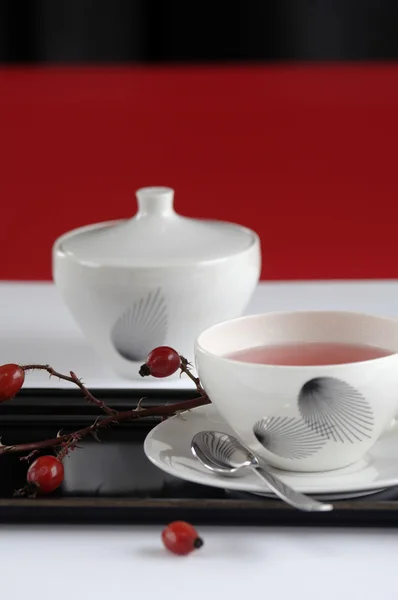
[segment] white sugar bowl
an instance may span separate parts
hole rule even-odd
[[[173,209],[174,190],[166,187],[148,187],[137,190],[138,212],[133,218],[96,224],[73,230],[58,238],[53,247],[53,278],[66,304],[80,329],[101,356],[120,376],[132,379],[139,378],[138,370],[150,351],[160,345],[170,345],[191,361],[194,356],[194,343],[199,334],[213,324],[240,316],[247,305],[259,280],[261,264],[260,242],[256,233],[239,225],[212,220],[196,220],[180,216]]]

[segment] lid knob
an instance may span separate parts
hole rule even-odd
[[[174,191],[172,188],[164,187],[146,187],[137,190],[136,194],[138,205],[138,212],[135,218],[140,218],[152,216],[165,217],[175,214],[173,207]]]

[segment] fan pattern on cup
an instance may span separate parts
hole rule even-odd
[[[111,332],[111,339],[114,346],[118,353],[126,359],[135,362],[145,360],[150,351],[160,345],[164,344],[166,338],[168,322],[167,307],[166,303],[159,287],[154,291],[150,292],[146,295],[139,298],[128,308],[124,312],[116,321]]]
[[[319,377],[310,380],[301,388],[298,399],[298,403],[300,414],[311,429],[334,441],[354,443],[365,438],[370,438],[374,422],[372,409],[364,397],[354,388],[345,382],[331,377]]]
[[[298,407],[301,418],[280,417],[270,416],[257,421],[252,429],[257,440],[270,452],[287,459],[304,459],[320,451],[327,441],[332,441],[338,443],[355,443],[371,437],[374,424],[374,418],[371,406],[360,392],[347,383],[339,379],[331,377],[318,377],[307,381],[302,387],[298,395]]]
[[[320,450],[328,439],[320,433],[310,428],[304,420],[295,418],[281,417],[268,417],[260,420],[254,425],[253,432],[257,439],[263,446],[267,450],[284,458],[293,459],[301,459],[306,458],[314,454]]]

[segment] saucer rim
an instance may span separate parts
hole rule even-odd
[[[151,451],[150,444],[154,442],[156,434],[170,426],[170,422],[178,422],[180,427],[186,427],[193,414],[201,416],[201,413],[207,414],[208,419],[213,412],[221,422],[217,423],[218,430],[231,429],[219,414],[213,404],[193,408],[184,415],[184,420],[178,415],[171,417],[152,428],[145,438],[143,446],[144,452],[149,461],[161,470],[177,478],[197,484],[229,490],[246,492],[255,494],[264,491],[263,485],[255,480],[247,484],[247,475],[232,479],[208,472],[200,473],[200,465],[195,463],[198,468],[194,475],[185,471],[183,467],[171,466],[160,460],[157,453]],[[300,479],[316,474],[313,472],[301,472],[283,471],[270,467],[271,471],[281,478],[284,482],[293,486],[299,491],[303,493],[319,495],[324,494],[349,493],[371,491],[390,488],[398,485],[398,462],[396,478],[380,479],[375,479],[366,484],[362,483],[342,485],[334,486],[330,478],[325,478],[320,487],[318,478],[316,486],[308,482],[303,484]],[[332,471],[317,472],[321,478]],[[373,448],[386,439],[379,440],[367,454],[371,455]],[[372,463],[365,463],[363,468],[367,468]],[[181,458],[192,457],[186,453]],[[350,473],[346,473],[346,477],[350,478]],[[173,443],[167,442],[171,448]],[[343,470],[337,468],[336,473]],[[295,480],[291,481],[293,475]],[[363,458],[358,464],[364,460]]]

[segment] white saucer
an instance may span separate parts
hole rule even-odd
[[[212,473],[203,467],[192,455],[190,449],[191,440],[196,433],[203,430],[215,430],[227,433],[234,433],[211,405],[207,405],[168,419],[151,430],[144,442],[144,451],[150,461],[164,471],[174,476],[194,483],[226,489],[255,493],[264,495],[264,486],[256,475],[248,470],[242,470],[242,475],[234,477],[225,477]],[[346,468],[322,473],[308,473],[290,472],[273,469],[274,473],[287,484],[304,493],[319,495],[332,495],[336,499],[362,496],[398,485],[398,432],[395,430],[385,435],[371,450],[364,459]]]

